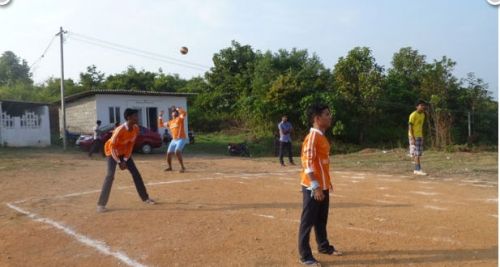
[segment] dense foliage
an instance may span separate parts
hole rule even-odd
[[[372,52],[368,47],[355,47],[344,56],[330,69],[323,65],[319,57],[305,50],[293,49],[289,51],[283,49],[276,52],[255,50],[250,46],[233,41],[230,47],[225,48],[213,55],[213,67],[201,77],[195,77],[188,80],[180,78],[177,74],[166,74],[161,69],[157,72],[138,70],[131,66],[121,73],[107,75],[97,70],[97,66],[90,66],[80,74],[80,81],[65,80],[66,95],[94,89],[119,89],[170,92],[189,92],[198,94],[189,99],[190,119],[191,127],[198,131],[210,132],[230,129],[249,132],[257,136],[270,136],[276,132],[276,125],[283,114],[287,114],[299,136],[305,134],[309,127],[304,110],[313,102],[320,101],[329,105],[335,116],[335,120],[330,135],[343,142],[361,145],[372,145],[387,144],[395,146],[407,143],[407,120],[418,98],[429,102],[426,122],[427,142],[438,149],[454,144],[473,143],[496,144],[498,137],[497,127],[498,104],[490,95],[487,84],[472,73],[461,79],[454,76],[453,72],[456,62],[446,56],[431,61],[411,47],[402,48],[394,54],[391,65],[387,70],[376,62]],[[42,84],[34,84],[27,63],[8,50],[0,58],[0,99],[13,99],[52,102],[60,98],[59,79],[50,77]],[[468,113],[471,117],[472,135],[468,135]]]

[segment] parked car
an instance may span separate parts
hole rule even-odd
[[[159,133],[156,132],[142,126],[139,126],[140,130],[139,134],[135,142],[134,150],[147,154],[152,153],[153,149],[161,147],[162,143],[162,138]],[[89,151],[93,141],[93,135],[81,135],[77,141],[76,140],[76,145],[80,146],[81,149],[85,151]],[[102,133],[100,134],[103,145],[111,138],[114,128],[114,124],[110,124],[99,128],[98,132]]]

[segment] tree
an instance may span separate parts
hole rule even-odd
[[[424,71],[427,64],[425,60],[426,57],[410,47],[405,47],[394,53],[386,79],[386,92],[382,97],[380,102],[383,113],[381,114],[380,121],[377,125],[381,126],[376,129],[376,134],[389,140],[397,140],[401,143],[407,143],[407,122],[409,114],[414,110],[415,104],[420,96],[420,90]]]
[[[92,65],[87,67],[87,69],[86,73],[80,73],[80,79],[79,83],[81,87],[85,88],[87,90],[92,90],[97,89],[101,87],[104,81],[105,75],[103,72],[98,71],[96,65]]]
[[[17,83],[21,83],[31,85],[33,84],[31,77],[30,69],[25,60],[18,57],[11,51],[5,51],[0,58],[0,86],[4,85],[8,86],[12,86]]]
[[[383,68],[376,63],[374,58],[370,49],[366,47],[357,47],[349,51],[347,57],[341,57],[335,66],[333,71],[334,87],[339,93],[343,100],[350,108],[349,115],[351,120],[346,122],[348,130],[351,136],[357,135],[356,139],[352,141],[362,144],[366,141],[364,136],[368,133],[368,129],[374,125],[374,119],[380,112],[378,105],[383,92],[384,77],[383,72]]]
[[[104,87],[107,89],[137,90],[142,91],[151,91],[154,85],[155,79],[158,74],[144,70],[138,71],[132,66],[129,66],[126,71],[119,74],[111,75],[107,77],[104,83]]]
[[[459,108],[457,101],[459,93],[459,86],[457,78],[452,73],[456,62],[444,56],[440,61],[436,60],[431,64],[427,64],[424,72],[420,90],[420,94],[421,98],[430,100],[430,104],[428,112],[428,118],[426,118],[430,140],[433,147],[442,148],[452,144],[452,130],[454,118],[452,111]]]

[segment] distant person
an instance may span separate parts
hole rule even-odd
[[[103,146],[102,141],[101,135],[101,131],[99,129],[101,125],[101,121],[97,119],[96,124],[93,128],[93,141],[90,149],[88,155],[90,157],[92,157],[92,154],[101,150]]]
[[[172,163],[171,163],[173,155],[175,154],[181,166],[181,173],[185,172],[185,167],[183,163],[182,151],[188,140],[186,136],[185,128],[184,123],[187,113],[183,108],[179,107],[172,106],[172,119],[165,123],[163,121],[163,117],[164,111],[161,111],[158,121],[158,125],[161,127],[168,128],[170,131],[172,139],[168,147],[167,152],[167,158],[168,168],[165,169],[165,171],[172,171]]]
[[[416,175],[422,175],[424,176],[428,174],[422,171],[420,159],[423,154],[423,145],[424,141],[423,136],[423,125],[425,118],[425,114],[426,102],[422,100],[419,100],[416,105],[416,110],[410,114],[409,119],[409,132],[408,130],[410,149],[410,154],[414,160],[415,168],[413,173]]]
[[[288,121],[288,117],[284,114],[281,121],[278,125],[279,133],[279,158],[281,166],[285,166],[283,158],[284,154],[284,150],[287,150],[289,161],[291,165],[296,165],[293,161],[292,150],[292,143],[291,134],[293,129],[292,124]]]
[[[117,164],[121,170],[128,169],[132,176],[137,191],[142,201],[143,201],[147,204],[157,204],[154,200],[150,198],[148,194],[142,178],[132,158],[132,153],[136,139],[139,133],[138,118],[138,110],[127,108],[124,112],[124,117],[126,122],[115,129],[111,138],[105,143],[105,154],[107,157],[107,172],[97,206],[97,212],[103,212],[107,211],[106,207],[109,197],[114,178]]]
[[[313,256],[309,242],[311,229],[314,227],[317,245],[319,253],[339,256],[343,254],[329,243],[327,236],[327,226],[329,207],[329,190],[333,191],[333,187],[331,183],[329,163],[330,144],[325,135],[326,130],[331,126],[332,116],[328,106],[320,104],[315,104],[308,109],[307,116],[312,124],[309,134],[306,136],[302,146],[301,158],[303,169],[301,173],[301,179],[303,203],[303,207],[300,221],[298,246],[300,257],[300,262],[304,265],[318,266],[320,264]]]

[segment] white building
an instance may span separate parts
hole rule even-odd
[[[101,121],[103,125],[114,124],[118,122],[124,123],[123,113],[126,108],[131,108],[139,110],[139,124],[147,128],[154,130],[158,129],[157,121],[160,111],[165,111],[164,120],[170,119],[171,113],[169,108],[173,106],[187,108],[187,97],[195,94],[185,93],[159,92],[136,91],[124,90],[93,90],[65,97],[66,121],[67,131],[79,133],[91,133],[94,126],[97,120]],[[186,125],[185,129],[188,130],[187,124],[189,117],[185,121]],[[61,122],[62,114],[60,111],[59,116]]]
[[[49,105],[44,103],[40,103],[5,100],[0,100],[0,145],[12,147],[35,146],[45,147],[51,144]]]

